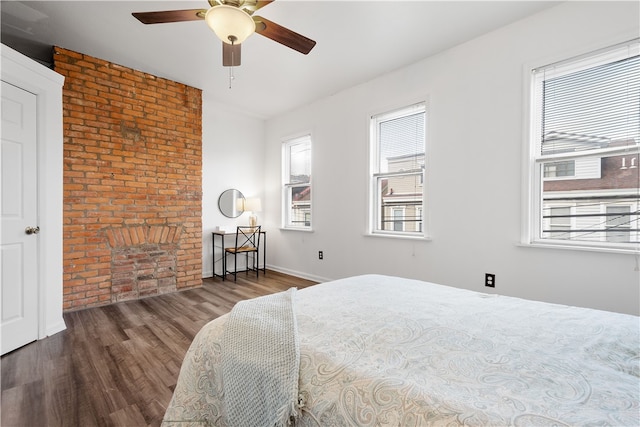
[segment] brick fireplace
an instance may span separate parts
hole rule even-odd
[[[106,231],[108,243],[111,248],[111,270],[112,274],[111,287],[112,299],[116,301],[135,299],[146,296],[176,291],[177,287],[176,271],[177,267],[176,259],[178,246],[180,240],[181,228],[177,227],[158,226],[144,227],[130,227],[111,228]]]
[[[63,48],[57,47],[53,50],[55,71],[65,76],[63,95],[64,166],[63,171],[64,210],[63,214],[64,310],[72,310],[202,286],[202,233],[201,228],[202,170],[201,90]]]

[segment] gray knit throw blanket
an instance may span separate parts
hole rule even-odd
[[[228,423],[230,427],[285,426],[290,425],[297,415],[299,367],[300,357],[297,324],[293,306],[297,288],[292,288],[286,291],[237,303],[232,310],[224,331],[221,344],[222,374]]]

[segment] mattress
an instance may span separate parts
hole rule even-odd
[[[294,424],[301,426],[404,426],[451,425],[541,426],[546,425],[605,425],[640,426],[640,317],[481,293],[415,280],[379,275],[364,275],[315,285],[298,291],[294,306],[299,344],[298,414]],[[203,327],[188,350],[172,400],[162,425],[229,425],[226,413],[224,385],[233,378],[223,378],[221,372],[221,339],[228,316],[222,316]]]

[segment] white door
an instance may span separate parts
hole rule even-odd
[[[36,96],[3,81],[1,89],[1,170],[0,174],[1,186],[1,240],[0,244],[1,298],[0,327],[1,355],[38,339],[38,248],[37,207]]]

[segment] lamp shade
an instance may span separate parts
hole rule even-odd
[[[261,202],[260,198],[247,198],[245,204],[245,211],[254,212],[260,212],[261,210]]]
[[[227,5],[217,5],[209,9],[205,15],[205,20],[208,26],[215,32],[219,39],[228,44],[237,44],[241,43],[255,31],[255,23],[249,14],[236,7]]]

